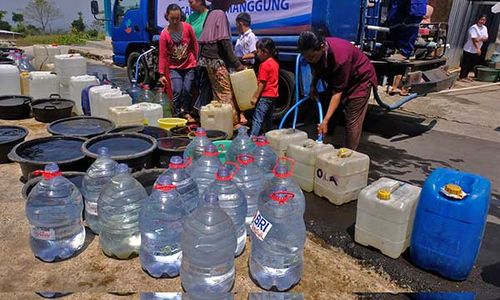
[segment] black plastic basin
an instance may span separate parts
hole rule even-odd
[[[149,195],[150,195],[154,184],[157,179],[166,169],[160,168],[156,169],[147,169],[137,172],[133,173],[132,176],[140,182],[144,187]]]
[[[86,116],[75,117],[67,118],[55,121],[50,124],[47,129],[49,133],[53,135],[57,135],[72,136],[89,138],[104,134],[112,130],[115,126],[113,122],[109,120],[102,118]]]
[[[53,162],[58,164],[61,171],[86,171],[89,165],[86,163],[85,156],[81,148],[86,139],[75,137],[55,136],[53,137],[48,137],[35,139],[23,142],[15,146],[8,155],[8,158],[13,161],[19,163],[22,173],[22,181],[27,181],[33,177],[32,172],[36,170],[41,170],[46,165]]]
[[[191,139],[195,137],[196,126],[184,126],[182,127],[176,127],[171,129],[172,138],[173,137],[186,137]],[[214,141],[223,140],[227,139],[227,135],[228,134],[223,131],[217,130],[206,130],[207,136],[211,141]]]
[[[73,183],[80,189],[82,185],[83,178],[84,178],[86,173],[84,172],[75,172],[69,171],[67,172],[62,172],[62,176],[63,176],[68,179]],[[31,179],[23,185],[22,192],[23,199],[27,200],[27,198],[29,194],[33,188],[42,178],[41,176],[38,176]]]
[[[50,123],[54,121],[70,117],[75,103],[71,100],[65,99],[60,98],[60,96],[55,94],[50,96],[50,98],[44,99],[37,99],[31,102],[31,107],[34,116],[37,121],[45,123]]]
[[[167,168],[169,164],[170,158],[174,156],[183,156],[184,151],[191,141],[189,138],[177,137],[173,137],[171,138],[163,138],[158,140],[158,163],[157,165],[161,168]]]
[[[120,163],[125,163],[134,171],[138,171],[147,168],[151,168],[153,153],[157,147],[157,140],[147,135],[136,133],[110,133],[104,135],[98,136],[90,139],[82,145],[82,152],[89,158],[89,162],[92,163],[97,157],[97,150],[101,147],[108,147],[112,159]]]
[[[156,139],[164,138],[167,137],[171,137],[171,134],[169,130],[163,129],[159,127],[149,126],[121,126],[123,127],[118,127],[110,131],[110,133],[139,133],[143,134],[148,135]]]
[[[0,119],[12,120],[25,119],[30,117],[30,110],[31,112],[30,103],[33,101],[32,97],[17,95],[7,95],[3,96],[0,96]]]
[[[6,126],[0,126],[0,164],[10,162],[8,155],[14,146],[24,141],[28,133],[28,129],[18,126],[4,125]]]

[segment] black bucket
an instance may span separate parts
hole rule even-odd
[[[53,135],[57,135],[72,136],[89,138],[104,134],[112,130],[115,126],[113,122],[107,119],[95,117],[85,116],[66,118],[52,122],[47,128],[48,132]]]
[[[133,173],[132,176],[140,182],[144,187],[149,195],[150,195],[154,184],[157,179],[162,173],[166,171],[166,169],[146,169],[141,171]]]
[[[158,164],[160,168],[167,168],[169,164],[171,157],[176,156],[183,156],[184,151],[191,141],[190,139],[181,137],[174,137],[170,138],[163,138],[158,140]]]
[[[171,137],[171,134],[169,130],[163,129],[159,127],[149,126],[142,126],[138,125],[140,126],[126,126],[118,127],[110,131],[109,133],[138,133],[148,135],[156,139],[164,138],[167,137]]]
[[[78,189],[81,189],[82,185],[83,178],[84,178],[86,173],[84,172],[77,172],[69,171],[67,172],[62,172],[62,176],[66,178],[75,184]],[[41,176],[38,176],[31,179],[27,182],[24,185],[22,189],[22,196],[24,200],[27,200],[27,198],[29,194],[33,188],[42,178]]]
[[[7,95],[3,96],[0,96],[0,119],[13,120],[25,119],[30,117],[30,104],[33,100],[32,97],[17,95]]]
[[[92,163],[97,157],[97,149],[101,147],[107,147],[109,150],[111,158],[120,163],[125,163],[134,171],[139,171],[145,168],[151,168],[153,153],[157,146],[157,140],[147,135],[135,133],[111,133],[91,138],[82,145],[82,151],[89,159],[89,163]]]
[[[34,116],[37,121],[45,123],[49,123],[58,120],[71,117],[71,114],[75,103],[71,100],[65,99],[61,99],[59,95],[53,94],[49,98],[45,99],[38,99],[31,102],[31,107]]]
[[[57,163],[61,171],[86,171],[89,165],[85,160],[85,156],[81,148],[86,139],[75,137],[53,136],[55,137],[48,137],[35,139],[23,142],[15,146],[9,153],[8,158],[12,161],[19,163],[22,173],[22,181],[26,181],[34,177],[31,173],[35,171],[44,169],[44,166],[52,162]]]
[[[6,126],[0,126],[0,164],[10,162],[8,155],[12,148],[18,144],[24,141],[28,134],[28,130],[26,128],[18,126],[4,125]]]

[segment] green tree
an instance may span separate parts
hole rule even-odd
[[[41,27],[42,31],[46,32],[47,27],[49,26],[51,22],[61,17],[61,13],[59,9],[55,6],[52,0],[31,0],[23,11],[24,15],[28,21],[33,22],[37,24]]]
[[[82,15],[84,14],[82,12],[78,12],[78,19],[74,20],[71,24],[72,30],[76,32],[84,32],[86,27],[84,23]]]
[[[2,10],[1,12],[0,10],[0,30],[5,30],[10,31],[12,29],[10,24],[6,21],[3,20],[3,19],[7,12]]]
[[[20,32],[25,32],[26,29],[24,23],[24,16],[22,13],[18,13],[12,12],[12,21],[17,24],[16,25],[15,31]]]

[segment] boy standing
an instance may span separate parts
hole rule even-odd
[[[236,24],[239,35],[238,39],[235,46],[235,54],[245,66],[253,66],[255,62],[256,52],[256,45],[258,40],[250,27],[251,25],[251,16],[247,13],[240,13],[236,18]]]

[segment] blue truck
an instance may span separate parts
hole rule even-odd
[[[443,56],[446,48],[447,23],[427,24],[425,37],[420,37],[422,46],[419,50],[418,59],[407,62],[396,62],[385,59],[394,52],[394,47],[386,36],[391,29],[383,26],[387,13],[388,0],[248,0],[244,3],[231,6],[227,14],[236,37],[235,16],[241,12],[248,12],[252,17],[252,28],[258,37],[269,37],[274,40],[280,52],[279,61],[281,66],[279,88],[280,98],[276,106],[274,116],[279,119],[300,96],[307,95],[309,75],[309,69],[303,60],[298,59],[297,40],[301,31],[322,29],[328,35],[343,38],[358,46],[370,57],[376,68],[381,84],[386,84],[395,74],[404,74],[404,80],[411,89],[415,96],[448,88],[454,83],[454,77],[447,74],[445,68],[446,60]],[[153,85],[157,82],[157,50],[138,61],[139,56],[153,47],[157,48],[159,33],[167,25],[163,16],[167,6],[172,3],[178,4],[188,16],[191,12],[188,0],[112,0],[112,17],[105,21],[111,23],[114,64],[128,68],[129,79],[138,77],[140,82],[146,82]],[[97,1],[92,1],[91,6],[94,16],[99,13]],[[397,107],[387,105],[377,97],[381,105],[388,109]]]

